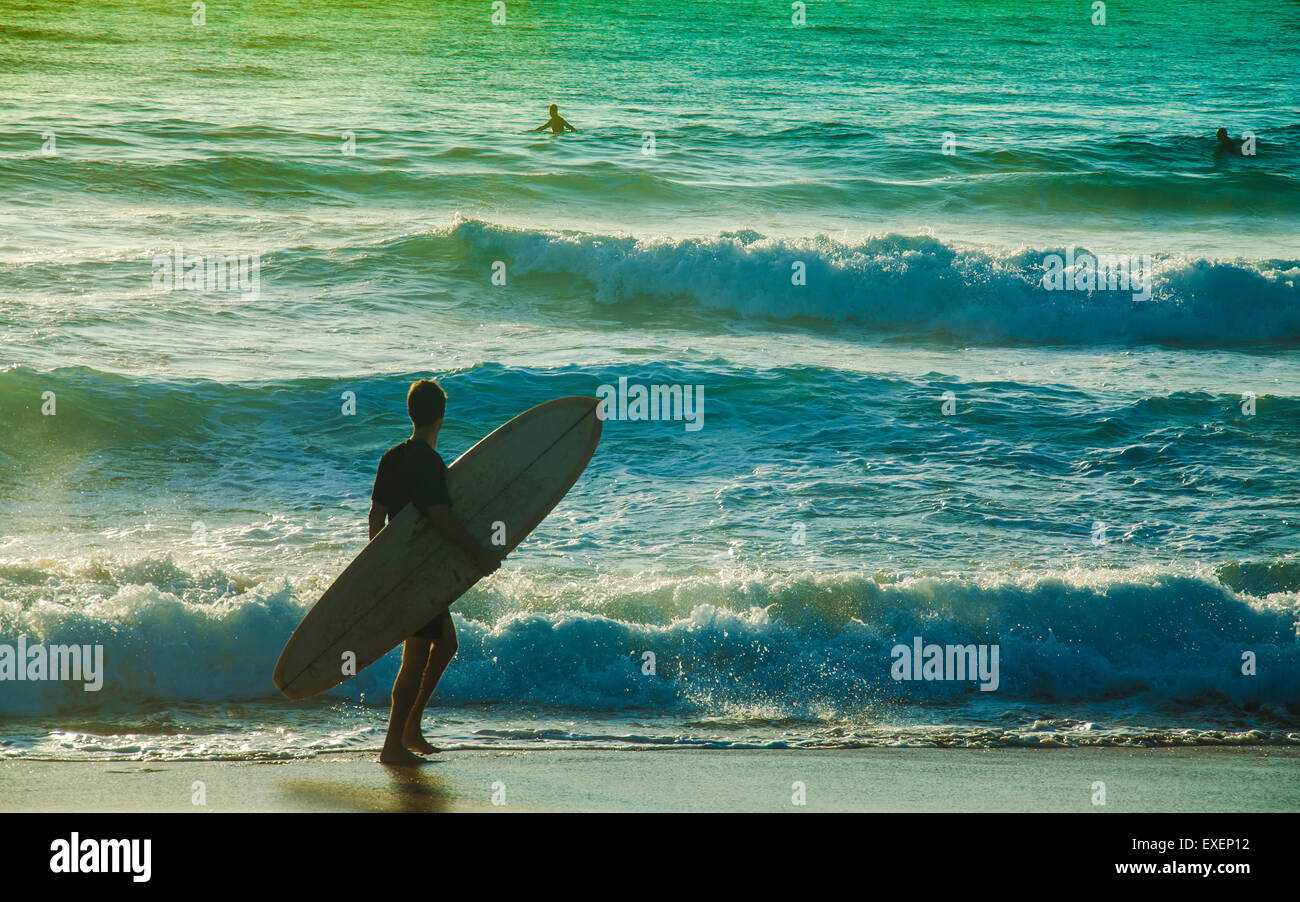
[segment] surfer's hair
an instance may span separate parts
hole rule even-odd
[[[416,427],[429,426],[444,417],[446,404],[446,394],[439,384],[431,380],[422,379],[415,382],[410,386],[407,397],[407,405],[408,415]]]

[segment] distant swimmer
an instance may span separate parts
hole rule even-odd
[[[549,119],[545,124],[533,130],[539,132],[550,128],[555,135],[563,134],[566,131],[577,131],[574,127],[558,114],[558,106],[552,103],[549,108]]]
[[[1236,142],[1231,138],[1225,127],[1220,127],[1216,132],[1217,141],[1216,154],[1243,155],[1243,152]]]

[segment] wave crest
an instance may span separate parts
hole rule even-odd
[[[1047,254],[1067,254],[1063,247],[1002,253],[948,244],[932,237],[888,235],[846,245],[824,236],[807,239],[774,239],[743,231],[710,238],[642,238],[511,229],[479,221],[458,220],[447,232],[393,243],[393,252],[430,252],[445,239],[458,243],[461,260],[481,270],[484,260],[506,259],[518,283],[552,291],[556,286],[587,285],[598,306],[661,310],[667,304],[685,315],[855,324],[874,331],[975,343],[1044,343],[1053,344],[1158,343],[1189,346],[1300,345],[1300,261],[1235,261],[1189,260],[1155,255],[1151,299],[1135,300],[1133,291],[1047,291],[1041,284]]]
[[[930,705],[1123,704],[1139,710],[1251,711],[1254,717],[1294,724],[1300,713],[1300,650],[1294,626],[1300,605],[1296,592],[1246,597],[1206,574],[1071,572],[993,578],[788,575],[680,578],[652,586],[639,579],[584,588],[578,605],[567,592],[543,600],[530,579],[477,588],[457,605],[461,652],[439,691],[444,703],[563,707],[596,713],[635,710],[711,716],[760,711],[771,717],[897,717]],[[310,602],[281,579],[237,587],[208,573],[169,581],[200,588],[181,595],[151,582],[150,567],[120,567],[115,590],[76,606],[45,598],[54,579],[36,579],[28,568],[7,568],[1,578],[0,643],[103,644],[106,674],[102,692],[86,694],[79,683],[10,682],[0,696],[0,715],[277,698],[269,676],[278,652]],[[973,682],[893,680],[891,649],[918,636],[927,643],[1000,645],[1000,682],[996,693],[981,693]],[[399,660],[394,652],[334,691],[334,696],[386,700]],[[1243,653],[1253,653],[1258,675],[1242,674]],[[32,599],[15,598],[15,581],[37,589]],[[655,673],[645,673],[646,651],[654,653]]]

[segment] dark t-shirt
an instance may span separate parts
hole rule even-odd
[[[388,523],[410,502],[420,511],[425,514],[430,506],[451,504],[446,481],[447,468],[441,456],[422,440],[408,439],[385,452],[380,461],[372,493],[372,500],[386,506]]]

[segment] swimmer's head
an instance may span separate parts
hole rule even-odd
[[[1224,127],[1220,127],[1216,133],[1216,137],[1221,141],[1226,141],[1230,140],[1227,129]]]
[[[555,104],[551,104],[549,107],[549,114],[553,116],[558,113],[558,106]]]

